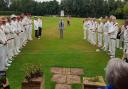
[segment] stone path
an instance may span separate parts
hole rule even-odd
[[[71,85],[74,84],[81,84],[81,75],[85,74],[84,73],[84,70],[80,68],[64,68],[54,67],[52,68],[51,69],[51,73],[53,73],[52,79],[51,80],[55,82],[56,83],[57,83],[55,87],[55,89],[71,89]]]
[[[54,74],[60,74],[73,75],[83,75],[84,73],[83,69],[79,68],[65,68],[53,67],[52,69],[51,67],[51,72]]]
[[[71,89],[71,85],[63,84],[56,84],[55,89]]]

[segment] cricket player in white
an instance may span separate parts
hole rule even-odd
[[[19,27],[17,25],[16,16],[14,15],[11,16],[12,20],[11,23],[12,29],[14,32],[14,51],[15,55],[18,55],[19,51],[20,52],[18,48],[18,33],[17,35],[18,31],[17,27]]]
[[[127,60],[128,58],[128,18],[125,22],[124,29],[124,51],[123,49],[124,53],[123,57],[126,57],[127,54]]]
[[[34,20],[34,24],[35,36],[36,38],[40,39],[39,36],[39,32],[38,25],[39,27],[37,17],[35,15]]]
[[[38,28],[39,32],[38,30],[38,36],[41,37],[42,35],[43,24],[42,17],[39,17],[38,20]]]
[[[91,22],[89,19],[87,23],[88,31],[88,40],[91,44],[91,31],[92,27]]]
[[[110,56],[111,58],[115,58],[116,46],[116,41],[118,26],[117,28],[116,17],[115,16],[111,16],[110,18],[111,20],[110,24],[111,24],[109,28],[108,35],[109,33],[110,39]]]
[[[83,25],[84,34],[84,38],[86,41],[88,31],[86,30],[88,30],[87,27],[87,22],[88,22],[86,18]]]
[[[91,20],[90,25],[90,42],[93,46],[94,45],[94,41],[93,37],[94,31],[94,24],[93,20]]]
[[[2,26],[1,24],[1,29],[2,29],[4,33],[3,36],[5,36],[6,40],[7,40],[7,44],[5,46],[5,63],[7,67],[11,65],[9,63],[12,61],[9,61],[9,53],[8,49],[9,51],[8,47],[8,43],[9,35],[8,36],[9,32],[9,31],[6,27],[6,20],[3,16]]]
[[[21,40],[20,41],[21,37],[21,33],[22,29],[20,23],[20,17],[18,15],[17,20],[17,48],[19,51],[20,53]]]
[[[28,25],[29,26],[28,29],[29,27],[28,31],[29,29],[28,33],[29,31],[28,36],[28,40],[32,40],[32,22],[31,15],[29,15],[28,18]]]
[[[2,23],[2,21],[0,21],[0,70],[3,70],[7,67],[5,66],[10,66],[8,65],[7,64],[7,59],[8,61],[7,56],[6,50],[7,40],[5,34],[5,33],[1,27]]]
[[[102,43],[103,33],[103,22],[102,24],[101,19],[99,19],[97,31],[98,33],[98,47],[101,48],[102,47]]]
[[[105,23],[104,22],[103,32],[104,38],[103,36],[104,40],[104,46],[103,47],[104,51],[108,51],[109,45],[108,47],[109,43],[109,38],[108,34],[109,26],[110,23],[108,19],[107,19]]]
[[[97,41],[96,40],[97,36],[96,38],[97,28],[97,23],[95,17],[92,24],[93,29],[92,32],[92,38],[93,40],[92,41],[93,45],[96,45]]]
[[[25,30],[24,31],[24,35],[23,46],[25,46],[27,42],[28,36],[28,28],[27,24],[28,26],[28,21],[27,16],[23,15],[23,18],[22,23]]]

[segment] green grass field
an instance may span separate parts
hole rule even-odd
[[[87,41],[83,40],[82,20],[84,19],[80,18],[72,18],[71,26],[65,28],[64,38],[63,40],[59,39],[59,35],[58,26],[59,18],[57,17],[43,17],[43,37],[39,40],[34,38],[33,41],[29,42],[26,47],[22,49],[22,51],[14,60],[12,65],[7,72],[11,87],[11,89],[21,89],[21,82],[23,81],[24,77],[24,75],[23,68],[26,63],[39,64],[41,64],[42,68],[41,68],[45,75],[45,89],[55,89],[55,86],[53,82],[51,82],[51,79],[52,75],[50,72],[50,68],[53,67],[78,67],[83,68],[85,72],[85,76],[95,76],[100,75],[104,76],[105,74],[104,68],[105,68],[107,63],[109,59],[108,55],[104,52],[103,51],[97,52],[96,51],[96,47],[93,46],[88,43]],[[73,89],[82,89],[82,86],[80,85],[75,85],[74,84]],[[120,52],[122,51],[118,50],[118,56],[121,56]]]

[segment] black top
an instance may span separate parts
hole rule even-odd
[[[120,39],[120,35],[121,31],[120,30],[117,34],[117,39]]]

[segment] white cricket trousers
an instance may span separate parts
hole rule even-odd
[[[116,47],[116,39],[112,38],[110,38],[110,56],[115,57]]]
[[[5,53],[6,49],[5,46],[1,44],[0,45],[0,71],[3,71],[5,68],[7,59],[6,61],[6,51]]]
[[[102,33],[98,33],[98,47],[102,47]]]
[[[108,49],[108,43],[109,45],[108,40],[108,34],[104,34],[104,50],[107,51]]]

